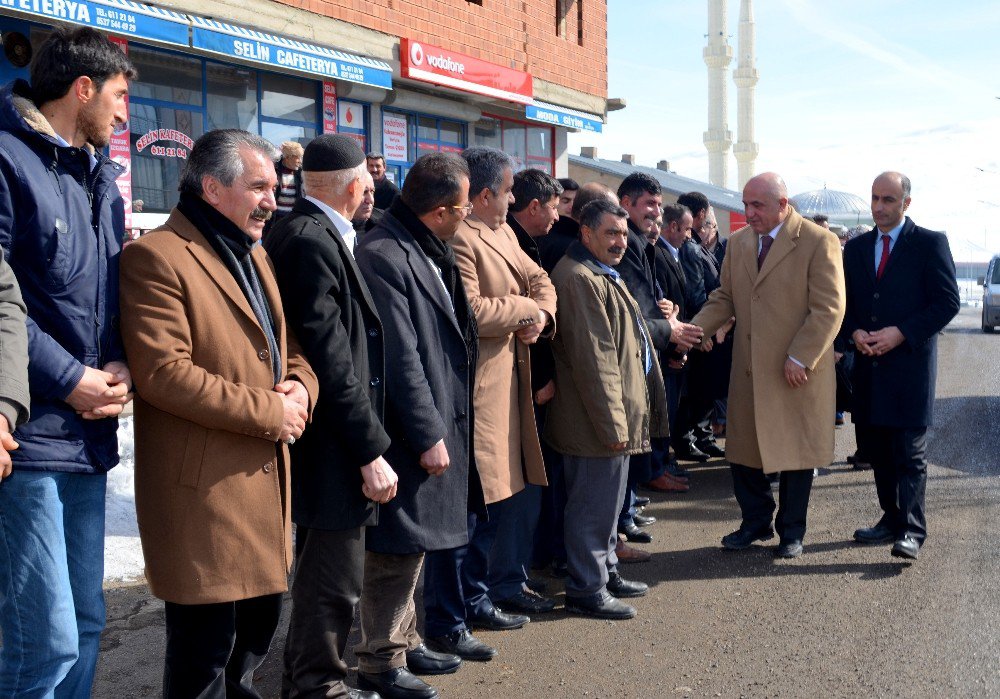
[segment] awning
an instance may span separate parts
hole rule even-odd
[[[126,0],[2,0],[0,8],[20,14],[83,25],[118,34],[184,46],[189,45],[188,30],[190,23],[188,17],[168,10]]]
[[[393,69],[385,62],[332,49],[195,16],[192,16],[191,47],[247,61],[269,65],[333,79],[359,83],[391,90]]]
[[[525,117],[530,120],[583,131],[601,133],[603,129],[604,119],[600,116],[574,110],[564,107],[537,101],[525,106]]]

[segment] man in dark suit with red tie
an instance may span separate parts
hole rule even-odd
[[[843,252],[848,306],[840,337],[852,341],[857,350],[852,380],[854,389],[852,419],[856,425],[859,448],[871,458],[882,517],[874,526],[856,530],[854,540],[864,544],[893,543],[891,555],[915,560],[927,535],[924,503],[926,480],[926,431],[932,420],[936,378],[937,335],[958,312],[960,303],[954,263],[945,234],[918,227],[904,214],[911,201],[909,178],[898,172],[882,172],[872,185],[872,214],[877,228],[848,242]]]

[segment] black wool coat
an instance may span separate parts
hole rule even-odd
[[[434,267],[401,222],[387,211],[378,226],[364,235],[356,251],[359,266],[368,283],[383,322],[389,355],[386,376],[385,426],[393,441],[386,457],[399,476],[397,497],[381,507],[379,525],[366,531],[366,549],[385,554],[406,554],[454,548],[468,543],[468,511],[485,512],[482,490],[472,451],[472,384],[475,368],[471,366],[466,345],[454,315],[452,301]],[[419,465],[419,455],[443,438],[450,457],[450,466],[441,476],[431,476]]]
[[[931,426],[935,394],[938,334],[958,312],[960,303],[955,267],[946,235],[917,226],[907,216],[880,281],[876,279],[875,248],[881,249],[880,234],[877,228],[849,241],[844,249],[847,307],[840,337],[848,341],[857,328],[872,331],[891,326],[897,326],[905,338],[904,342],[883,356],[870,358],[856,351],[852,376],[853,394],[852,421],[859,424],[903,428]]]
[[[273,261],[287,321],[295,333],[319,380],[319,395],[311,424],[291,449],[292,519],[298,525],[327,530],[342,530],[378,522],[378,505],[363,496],[361,468],[388,450],[391,440],[380,422],[385,398],[384,373],[385,358],[382,326],[374,301],[351,254],[329,217],[310,201],[299,198],[291,213],[281,219],[265,237],[264,246]]]

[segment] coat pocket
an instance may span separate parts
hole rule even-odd
[[[181,466],[180,464],[179,485],[197,489],[200,481],[208,432],[208,430],[198,425],[193,424],[189,426]]]

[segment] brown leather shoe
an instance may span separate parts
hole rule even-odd
[[[636,563],[647,562],[651,559],[651,555],[647,552],[631,547],[619,536],[615,549],[616,555],[620,563]]]
[[[690,489],[688,485],[683,483],[678,479],[672,477],[668,474],[664,474],[651,481],[642,485],[646,488],[658,492],[686,492]]]

